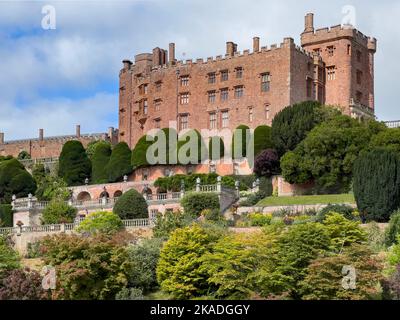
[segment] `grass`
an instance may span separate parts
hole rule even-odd
[[[353,194],[339,194],[335,195],[319,195],[299,196],[277,197],[269,197],[265,198],[258,203],[257,206],[277,206],[300,205],[327,204],[353,203],[355,203]]]

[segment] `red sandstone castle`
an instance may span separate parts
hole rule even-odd
[[[257,36],[253,40],[253,50],[238,51],[235,43],[227,42],[226,55],[214,58],[180,61],[175,60],[175,44],[171,43],[168,51],[158,48],[153,49],[153,53],[143,53],[135,56],[135,64],[128,60],[123,61],[124,66],[120,73],[119,102],[119,140],[127,142],[132,148],[139,139],[151,129],[169,127],[171,121],[176,121],[178,130],[190,128],[199,129],[233,129],[242,124],[247,124],[251,129],[263,124],[270,125],[275,115],[286,106],[308,100],[317,100],[324,104],[339,106],[344,114],[357,118],[374,118],[374,55],[376,51],[376,39],[367,37],[351,26],[334,26],[330,28],[314,29],[313,14],[309,13],[305,18],[305,29],[301,36],[301,47],[296,46],[292,38],[285,38],[282,44],[260,48],[260,40]]]

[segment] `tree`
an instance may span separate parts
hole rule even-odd
[[[10,203],[11,201],[12,195],[16,195],[18,197],[26,197],[30,193],[34,193],[36,189],[36,184],[32,176],[28,173],[24,167],[18,160],[12,158],[8,160],[4,160],[0,162],[0,203]]]
[[[254,168],[253,170],[256,175],[260,177],[270,177],[273,175],[278,173],[280,168],[279,167],[280,163],[279,162],[279,157],[276,151],[272,149],[267,149],[258,154],[258,155],[255,160]]]
[[[282,173],[286,181],[290,183],[304,183],[315,180],[317,191],[324,193],[331,193],[348,192],[352,178],[353,166],[354,162],[362,150],[366,149],[372,136],[377,132],[375,121],[361,123],[356,120],[344,115],[338,115],[324,122],[310,131],[306,138],[297,146],[295,150],[287,153],[281,158],[281,165]]]
[[[116,214],[122,219],[131,219],[148,218],[148,205],[146,201],[142,195],[137,191],[135,189],[131,189],[123,194],[117,201],[114,206],[113,211]]]
[[[385,235],[385,243],[388,248],[392,245],[397,243],[397,236],[400,235],[400,210],[398,210],[392,214],[390,218],[389,225],[386,230]]]
[[[106,142],[102,141],[96,144],[94,150],[93,154],[91,158],[92,164],[92,182],[95,184],[107,183],[108,179],[107,166],[110,160],[111,152],[111,144]]]
[[[38,164],[35,164],[32,170],[32,176],[38,186],[41,182],[45,178],[48,173],[48,172],[45,167],[44,164],[40,163],[36,163]]]
[[[307,274],[305,278],[301,283],[301,289],[302,299],[307,300],[355,300],[376,299],[378,293],[378,285],[382,279],[381,272],[381,266],[368,247],[361,245],[354,245],[345,248],[343,253],[336,255],[331,255],[320,257],[312,261],[310,265],[307,269]],[[355,289],[350,289],[345,286],[350,284],[344,282],[343,267],[351,266],[356,270]],[[351,276],[350,273],[347,277]]]
[[[31,155],[26,151],[21,151],[18,155],[17,159],[20,160],[26,160],[31,159]]]
[[[13,225],[13,213],[12,206],[8,204],[0,204],[0,228],[3,227],[12,227]]]
[[[20,258],[16,251],[13,250],[9,244],[6,237],[1,235],[0,236],[0,279],[2,279],[7,272],[15,269],[19,269],[20,267]]]
[[[294,150],[297,146],[315,126],[322,122],[325,116],[323,114],[323,109],[320,103],[315,101],[308,101],[286,107],[278,113],[277,113],[272,122],[271,135],[272,143],[280,156],[284,155],[286,152]]]
[[[147,141],[147,136],[145,135],[139,139],[134,148],[132,152],[132,156],[131,163],[134,169],[150,165],[147,159],[147,151],[149,147],[153,144],[153,141]]]
[[[153,235],[155,238],[168,239],[171,233],[177,229],[190,225],[193,221],[193,217],[189,214],[181,213],[179,210],[178,212],[166,211],[164,214],[158,213],[156,217],[155,224],[153,230]]]
[[[354,178],[353,185],[354,193],[358,208],[366,219],[381,222],[387,222],[392,212],[400,207],[400,161],[397,153],[384,149],[380,148],[361,154],[354,165]]]
[[[272,139],[271,134],[271,127],[264,125],[260,126],[258,126],[254,131],[253,137],[254,139],[254,156],[256,157],[263,151],[267,149],[272,149],[273,147]]]
[[[221,137],[215,136],[213,137],[211,137],[209,141],[209,149],[208,147],[209,153],[209,159],[212,160],[219,160],[224,157],[225,153],[225,150],[224,143]]]
[[[250,144],[251,140],[251,136],[249,127],[246,125],[240,125],[234,130],[232,138],[232,159],[237,159],[244,158],[247,156],[248,148]]]
[[[87,145],[86,149],[86,153],[89,159],[92,160],[92,158],[98,145],[105,144],[109,145],[111,148],[111,144],[109,141],[101,140],[94,140],[96,141],[92,141]]]
[[[48,201],[55,200],[66,201],[71,196],[71,192],[68,188],[67,183],[61,178],[57,176],[50,175],[46,175],[45,177],[41,179],[38,183],[38,187],[35,194],[39,201]]]
[[[181,204],[183,208],[185,213],[190,215],[194,217],[199,217],[202,211],[206,209],[220,209],[219,198],[217,194],[215,193],[195,192],[187,193],[181,200]]]
[[[121,142],[114,146],[112,151],[110,159],[107,165],[106,170],[109,182],[122,181],[124,175],[128,175],[128,174],[132,173],[132,168],[131,161],[132,153],[128,146],[125,142]]]
[[[42,218],[44,224],[53,224],[68,223],[72,223],[77,213],[77,209],[69,205],[64,201],[56,199],[51,201],[45,208],[43,211]]]
[[[118,231],[122,228],[123,224],[119,216],[111,212],[104,212],[100,211],[98,212],[94,212],[87,215],[85,219],[80,223],[76,229],[76,232],[93,234],[97,233],[110,234],[114,233]]]
[[[378,148],[380,147],[383,148],[394,151],[397,153],[400,153],[400,128],[385,128],[387,129],[383,130],[372,138],[370,145],[371,149]]]
[[[59,159],[59,168],[58,173],[59,177],[64,179],[68,186],[75,186],[84,184],[86,178],[90,178],[91,170],[91,163],[81,142],[76,140],[72,140],[65,143],[62,149]]]

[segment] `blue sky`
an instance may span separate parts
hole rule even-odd
[[[343,17],[342,8],[347,5],[355,6],[356,27],[364,34],[378,38],[378,50],[375,61],[376,79],[376,112],[379,120],[400,120],[400,110],[397,106],[397,93],[400,88],[397,79],[400,72],[400,65],[397,60],[399,49],[400,29],[397,25],[400,14],[400,2],[395,0],[324,1],[264,0],[188,0],[54,1],[0,1],[0,130],[6,134],[6,140],[37,136],[39,128],[45,128],[45,134],[49,136],[74,133],[75,124],[81,124],[82,132],[105,132],[109,126],[118,127],[118,73],[125,58],[133,59],[136,53],[149,52],[157,46],[167,49],[169,42],[176,42],[177,59],[204,58],[225,53],[225,41],[237,42],[240,51],[251,48],[253,35],[261,37],[261,45],[280,43],[284,37],[292,36],[299,45],[299,35],[304,30],[304,13],[315,12],[315,28],[341,24]],[[56,30],[42,30],[42,6],[52,4],[56,11]]]

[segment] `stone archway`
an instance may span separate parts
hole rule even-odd
[[[83,191],[79,193],[77,197],[77,201],[90,201],[92,198],[89,192],[85,191]]]
[[[103,191],[100,195],[99,197],[100,199],[104,198],[104,197],[108,199],[109,197],[110,199],[109,193],[107,191]]]
[[[122,196],[123,192],[120,190],[118,190],[114,192],[113,197],[114,198],[118,198]]]

